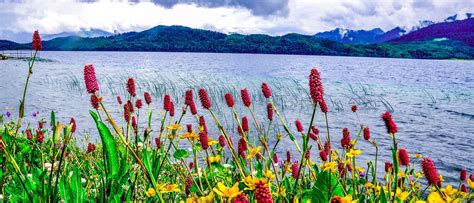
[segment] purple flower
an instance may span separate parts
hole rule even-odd
[[[8,111],[7,110],[6,115],[8,118],[11,116],[11,113]]]

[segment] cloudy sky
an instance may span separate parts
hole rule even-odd
[[[140,31],[158,25],[182,25],[197,28],[202,28],[224,32],[254,33],[262,33],[277,35],[293,32],[312,34],[333,29],[337,27],[352,29],[369,29],[377,27],[388,30],[396,26],[412,26],[424,19],[438,21],[456,13],[463,14],[474,10],[474,0],[154,0],[148,1],[132,0],[126,1],[88,0],[0,0],[0,32],[30,32],[37,29],[44,33],[56,33],[66,31],[76,31],[82,28],[97,28],[112,32]]]

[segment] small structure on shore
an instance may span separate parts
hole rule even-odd
[[[0,54],[0,60],[15,59],[28,59],[32,57],[27,53],[20,50],[12,50],[10,51],[2,51]]]

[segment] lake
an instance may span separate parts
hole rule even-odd
[[[321,72],[330,109],[329,120],[333,145],[339,148],[343,127],[349,127],[353,140],[358,132],[359,124],[355,115],[350,110],[351,105],[358,104],[360,120],[371,129],[372,135],[380,145],[381,159],[378,170],[383,170],[383,161],[389,161],[391,141],[380,118],[382,112],[391,110],[399,129],[398,135],[399,147],[407,148],[410,154],[419,153],[434,160],[448,183],[458,179],[458,170],[463,167],[474,172],[472,161],[474,151],[474,62],[449,60],[420,60],[319,56],[195,53],[105,52],[41,52],[40,56],[46,60],[35,63],[27,96],[26,111],[26,121],[35,125],[39,117],[49,118],[50,111],[55,111],[59,121],[68,122],[71,116],[75,118],[80,132],[76,138],[81,141],[89,133],[92,140],[99,141],[97,132],[88,111],[90,107],[89,96],[85,90],[83,79],[83,67],[87,64],[94,64],[100,87],[100,92],[109,109],[119,119],[121,109],[116,102],[116,95],[126,95],[125,84],[128,77],[135,78],[140,98],[145,90],[153,94],[154,128],[158,128],[164,92],[171,94],[179,113],[184,99],[184,91],[189,88],[196,90],[201,87],[208,89],[215,109],[226,127],[231,126],[230,112],[223,102],[223,95],[227,92],[234,92],[241,116],[250,114],[241,107],[240,89],[246,87],[251,91],[254,109],[264,122],[266,107],[264,98],[260,91],[261,82],[267,82],[275,95],[277,105],[295,133],[294,120],[299,119],[307,125],[311,112],[308,96],[308,75],[312,67],[317,67]],[[18,60],[0,61],[0,105],[2,114],[11,111],[16,115],[27,72],[27,62]],[[364,140],[357,144],[363,151],[360,161],[373,159],[375,149]],[[292,142],[286,137],[278,150],[281,157],[288,147],[294,149]],[[325,135],[323,115],[316,114],[316,125]],[[202,111],[199,104],[200,110],[211,124],[211,118],[207,112]],[[195,121],[187,114],[185,122]],[[33,112],[40,112],[37,118],[32,116]],[[313,157],[317,157],[317,151],[313,150]],[[140,113],[145,116],[146,110]]]

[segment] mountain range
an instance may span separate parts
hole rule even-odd
[[[57,35],[52,39],[43,41],[43,50],[75,51],[152,51],[175,52],[197,52],[287,54],[318,55],[360,56],[375,57],[410,58],[443,59],[457,58],[466,59],[474,59],[474,18],[470,17],[464,20],[458,20],[456,16],[451,19],[438,23],[431,23],[425,27],[414,30],[407,33],[406,29],[398,27],[386,32],[380,29],[352,31],[341,29],[317,34],[317,36],[292,33],[281,36],[272,36],[261,34],[244,35],[240,34],[228,34],[212,31],[179,26],[157,26],[141,32],[132,32],[112,35],[111,33],[94,30],[95,33],[101,33],[105,36],[94,35],[84,36],[77,35],[61,37],[68,34]],[[31,43],[18,43],[6,40],[0,40],[0,50],[30,49]],[[331,35],[340,35],[348,36],[344,39],[331,37]]]
[[[456,14],[448,17],[440,22],[436,22],[429,20],[425,20],[419,21],[418,25],[416,25],[410,28],[404,27],[396,27],[386,32],[379,28],[375,28],[371,30],[354,30],[339,28],[330,31],[322,32],[313,35],[318,38],[326,39],[346,44],[368,44],[381,43],[393,40],[403,36],[434,24],[446,23],[468,19],[470,19],[474,17],[473,13],[467,13],[463,16]]]

